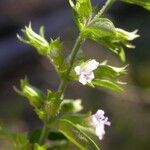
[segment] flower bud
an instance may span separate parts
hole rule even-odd
[[[38,53],[42,55],[47,55],[47,54],[49,51],[49,44],[46,39],[42,36],[34,32],[31,27],[31,22],[28,27],[26,26],[25,25],[25,29],[22,30],[24,34],[24,38],[18,35],[17,36],[19,40],[32,46],[37,49]]]
[[[15,89],[18,93],[27,98],[31,104],[33,106],[37,108],[41,107],[41,106],[43,102],[41,102],[45,99],[45,95],[38,89],[32,86],[28,83],[27,79],[23,79],[25,80],[21,80],[21,86],[20,84],[21,90]]]

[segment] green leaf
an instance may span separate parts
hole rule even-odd
[[[133,4],[141,6],[148,10],[150,10],[150,1],[148,0],[121,0],[121,1]]]
[[[123,46],[125,46],[129,48],[134,48],[134,46],[130,44],[130,41],[140,36],[136,34],[137,32],[137,30],[136,30],[132,32],[128,32],[124,30],[117,28],[116,29],[112,22],[108,19],[104,18],[97,18],[96,20],[92,22],[89,26],[85,27],[81,30],[81,36],[86,39],[90,39],[93,40],[102,45],[105,47],[106,47],[114,53],[115,53],[120,57],[122,61],[125,61],[125,55],[124,51]]]
[[[51,131],[48,136],[48,139],[52,141],[56,141],[67,140],[66,138],[62,133],[54,131]]]
[[[73,143],[81,150],[100,150],[99,148],[93,140],[84,132],[76,125],[74,124],[70,121],[65,119],[61,119],[59,124],[60,126],[59,130]]]
[[[102,79],[96,79],[92,81],[92,83],[93,85],[107,88],[111,89],[118,92],[123,92],[123,89],[117,85],[117,84],[112,82],[108,80]]]
[[[0,123],[0,137],[1,137],[4,138],[2,137],[9,139],[7,140],[13,141],[15,137],[15,134],[14,134],[10,131],[3,125]]]
[[[126,74],[126,70],[127,66],[121,67],[115,67],[108,65],[107,66],[107,61],[100,63],[99,67],[94,71],[95,78],[98,79],[96,78],[102,79],[106,78],[109,79],[107,78],[112,79],[116,79],[122,75]]]
[[[47,145],[42,145],[42,146],[38,144],[35,144],[34,146],[34,150],[47,150]]]
[[[16,150],[27,150],[31,149],[31,145],[29,141],[28,137],[26,133],[13,133],[13,132],[8,130],[7,128],[0,124],[0,135],[3,139],[3,137],[10,141]]]
[[[35,109],[35,111],[41,120],[45,122],[47,124],[48,124],[56,119],[57,114],[60,108],[61,98],[60,99],[60,94],[57,92],[53,92],[49,90],[48,90],[46,99],[43,103],[41,108]]]
[[[115,26],[114,25],[109,19],[105,18],[98,18],[92,22],[89,26],[90,27],[94,27],[100,30],[104,31],[108,31],[109,33],[112,32],[113,33],[115,29]]]
[[[62,119],[68,120],[75,124],[79,124],[83,126],[88,127],[88,122],[87,118],[92,114],[90,113],[85,114],[75,113],[65,113],[65,114],[61,116],[61,120]]]
[[[31,147],[27,134],[22,133],[18,133],[17,135],[16,133],[14,144],[15,149],[20,150],[26,150],[31,149]]]
[[[58,38],[54,40],[52,38],[49,44],[49,48],[50,46],[49,51],[47,54],[47,56],[52,63],[55,67],[56,69],[60,71],[63,70],[64,61],[64,57],[62,53],[63,45],[61,41],[60,42],[60,38]]]
[[[53,117],[57,114],[59,109],[60,109],[60,105],[61,101],[60,94],[56,92],[54,92],[48,91],[47,96],[47,101],[45,101],[44,106],[43,108],[46,115],[52,117]]]
[[[41,135],[41,129],[35,129],[32,133],[30,137],[30,142],[33,143],[38,143],[39,139]]]
[[[73,0],[69,0],[69,2],[71,6],[73,9],[74,18],[76,23],[80,30],[86,23],[87,23],[89,19],[92,14],[92,10],[91,1],[89,0],[76,0],[76,3],[74,4]]]

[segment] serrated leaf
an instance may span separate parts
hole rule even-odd
[[[50,49],[49,47],[49,53],[47,53],[47,56],[56,68],[57,70],[61,70],[64,62],[64,57],[62,53],[63,45],[61,41],[60,42],[60,38],[58,38],[54,40],[51,40],[49,45]]]
[[[52,117],[53,116],[57,114],[60,106],[61,100],[59,93],[55,92],[48,91],[47,97],[47,101],[45,101],[44,106],[45,107],[43,107],[46,114],[47,115]]]
[[[93,21],[90,25],[90,27],[94,27],[98,29],[106,31],[113,32],[115,31],[115,26],[114,25],[109,19],[105,18],[97,18],[97,19]]]
[[[93,85],[107,88],[111,89],[118,92],[123,92],[123,89],[116,84],[108,80],[102,79],[96,79],[92,81]]]
[[[61,132],[73,143],[81,150],[100,150],[99,148],[93,140],[77,126],[70,121],[69,120],[61,119],[59,124],[59,128],[60,132]]]
[[[133,4],[141,6],[148,10],[150,10],[150,1],[148,0],[121,0],[121,1]]]

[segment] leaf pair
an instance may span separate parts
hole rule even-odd
[[[125,61],[125,54],[123,48],[123,46],[130,48],[134,48],[135,47],[130,44],[130,41],[140,36],[136,34],[137,32],[137,30],[136,30],[132,32],[128,32],[121,29],[115,28],[114,24],[108,19],[106,18],[98,18],[92,22],[86,28],[85,26],[81,32],[81,36],[86,39],[90,39],[95,41],[100,44],[106,47],[114,53],[116,53],[120,57],[122,61]]]

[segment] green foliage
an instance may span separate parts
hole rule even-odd
[[[47,147],[47,145],[42,145],[42,146],[38,144],[35,144],[34,149],[35,150],[47,150],[48,145]]]
[[[62,133],[54,131],[51,131],[48,136],[48,139],[52,141],[56,141],[67,140],[66,138]]]
[[[148,10],[150,10],[150,0],[121,0],[121,1],[129,3],[138,5],[143,7]]]
[[[14,133],[6,128],[6,127],[3,126],[5,125],[0,125],[0,137],[3,137],[7,139],[12,143],[13,147],[17,150],[29,150],[31,149],[31,145],[28,139],[28,137],[26,133]]]
[[[106,47],[110,50],[115,53],[120,57],[122,61],[125,61],[125,55],[124,51],[123,46],[130,48],[134,48],[135,47],[130,44],[130,41],[135,39],[136,38],[140,36],[136,34],[137,32],[137,30],[136,30],[132,32],[128,32],[121,29],[116,28],[110,20],[106,18],[98,18],[91,23],[91,24],[86,27],[85,26],[81,32],[81,35],[82,37],[87,39],[91,39]]]
[[[66,69],[66,67],[64,63],[64,57],[62,53],[63,45],[60,40],[60,38],[55,39],[54,41],[52,38],[50,42],[49,42],[45,39],[44,34],[44,27],[41,27],[39,32],[40,32],[39,34],[35,33],[32,29],[31,24],[30,22],[29,27],[25,26],[25,30],[24,28],[22,31],[24,35],[24,38],[22,37],[17,34],[18,39],[23,42],[35,48],[39,54],[47,57],[54,66],[58,73],[62,74]]]
[[[49,89],[47,95],[46,99],[43,104],[41,108],[35,110],[40,119],[45,122],[45,124],[49,125],[50,123],[51,125],[52,121],[54,122],[57,118],[57,115],[60,108],[60,105],[61,101],[59,93],[51,92]]]
[[[82,128],[76,124],[75,124],[69,120],[65,119],[61,119],[63,120],[60,120],[60,129],[59,127],[60,132],[61,132],[73,143],[81,150],[100,150],[96,143],[82,130]]]
[[[127,66],[123,67],[115,67],[108,65],[107,66],[107,61],[100,63],[99,67],[94,71],[95,77],[95,78],[92,82],[93,85],[98,86],[104,87],[110,89],[114,90],[118,92],[122,92],[124,90],[118,85],[121,84],[125,84],[125,83],[118,80],[118,76],[119,77],[125,74],[126,74],[126,70]]]
[[[25,29],[22,30],[23,34],[24,34],[24,38],[20,36],[17,34],[18,39],[23,42],[27,44],[32,46],[37,49],[38,53],[42,55],[46,55],[49,51],[50,49],[49,44],[45,38],[43,36],[44,32],[42,32],[42,27],[40,31],[41,33],[41,35],[40,35],[36,33],[32,30],[31,23],[30,23],[28,27],[26,26],[25,25]]]
[[[103,79],[96,79],[92,81],[92,83],[93,85],[103,87],[114,90],[118,92],[122,92],[124,90],[120,87],[115,83],[114,83],[111,81]]]
[[[60,40],[60,38],[58,38],[54,40],[52,39],[51,38],[50,47],[50,51],[47,55],[47,56],[57,69],[57,70],[62,71],[64,70],[61,68],[65,68],[62,66],[66,65],[64,63],[64,58],[62,53],[63,45]]]
[[[31,148],[31,144],[30,143],[27,135],[22,133],[17,133],[19,134],[16,134],[14,141],[14,146],[16,150],[30,150]]]
[[[76,24],[79,28],[81,30],[83,26],[85,26],[88,22],[92,14],[92,10],[91,1],[89,0],[76,0],[76,3],[74,4],[73,0],[69,0],[70,4],[73,9],[74,19]]]
[[[108,65],[107,66],[107,61],[103,61],[105,62],[100,63],[99,67],[96,69],[94,73],[95,73],[96,78],[105,78],[116,79],[121,76],[126,74],[127,73],[126,70],[127,66],[121,67],[115,67]]]

